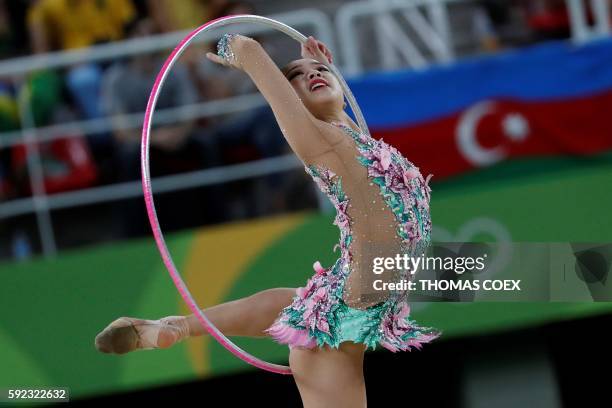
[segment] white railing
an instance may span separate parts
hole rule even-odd
[[[160,193],[222,183],[286,171],[299,167],[301,163],[292,153],[282,156],[237,164],[160,177],[155,179],[155,192]],[[46,197],[46,206],[52,210],[90,204],[100,203],[142,196],[142,186],[141,181],[131,181],[96,188],[84,189],[77,191],[54,194]],[[35,201],[29,198],[8,201],[2,205],[2,217],[5,218],[35,212],[37,207]]]
[[[377,42],[383,67],[387,69],[396,69],[402,65],[398,56],[402,56],[411,68],[422,68],[432,63],[423,54],[392,16],[393,11],[401,14],[423,43],[433,55],[436,62],[451,62],[454,57],[447,11],[448,4],[466,2],[465,0],[368,0],[348,3],[339,9],[336,16],[336,23],[339,42],[342,46],[341,50],[344,70],[348,76],[363,73],[362,54],[356,29],[358,25],[357,20],[366,17],[373,18]],[[427,14],[428,19],[423,15],[423,11]]]
[[[382,67],[392,69],[408,64],[414,68],[422,68],[433,62],[448,62],[454,60],[453,35],[448,19],[448,5],[473,2],[473,0],[372,0],[346,3],[337,10],[334,27],[326,14],[314,9],[302,10],[269,16],[299,29],[307,28],[309,33],[324,41],[335,52],[335,33],[339,40],[339,66],[346,76],[363,73],[363,56],[360,51],[356,27],[360,18],[373,18]],[[45,194],[42,170],[37,144],[59,138],[109,131],[121,128],[138,128],[142,125],[143,113],[122,116],[120,121],[110,117],[39,127],[35,127],[30,106],[26,102],[20,106],[21,130],[0,134],[0,149],[20,144],[26,144],[32,197],[0,203],[0,219],[35,212],[44,255],[53,255],[57,250],[49,211],[56,209],[141,196],[140,181],[118,184],[50,195]],[[79,50],[26,57],[0,62],[0,76],[10,78],[17,84],[22,83],[28,73],[42,69],[56,69],[79,63],[114,59],[173,48],[188,32],[178,32],[97,46]],[[287,171],[301,165],[292,154],[282,157],[164,177],[153,180],[155,192],[164,192]],[[160,123],[169,123],[245,110],[264,105],[265,101],[259,93],[157,111],[156,118]],[[590,0],[595,19],[595,26],[589,27],[586,22],[585,12],[581,0],[566,0],[570,11],[573,37],[579,43],[610,34],[608,0]],[[205,42],[213,40],[223,33],[232,31],[252,35],[270,31],[266,26],[241,25],[227,27],[201,36],[197,41]],[[428,59],[392,16],[402,17],[434,59]]]
[[[583,0],[566,0],[570,16],[573,40],[577,43],[582,43],[610,35],[610,7],[609,0],[590,0],[589,3],[594,20],[594,25],[590,27],[587,21],[587,17],[588,13],[586,5]]]
[[[9,61],[3,61],[0,65],[0,76],[19,74],[44,69],[50,69],[63,67],[85,62],[92,62],[117,59],[121,57],[147,54],[166,49],[173,49],[191,30],[187,30],[141,38],[133,39],[116,42],[80,49],[16,58]],[[319,10],[313,9],[303,9],[292,12],[271,15],[269,17],[289,25],[299,27],[310,26],[314,35],[332,46],[334,37],[333,26],[327,15]],[[270,28],[262,25],[249,25],[238,24],[217,29],[213,32],[206,32],[199,36],[194,42],[209,42],[219,37],[221,33],[239,32],[249,35],[254,35],[274,31]]]

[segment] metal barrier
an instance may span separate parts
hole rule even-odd
[[[610,35],[610,5],[608,0],[590,0],[589,4],[594,18],[594,26],[590,27],[587,23],[587,12],[584,0],[565,0],[569,11],[573,40],[577,43],[582,43]]]
[[[422,68],[430,64],[428,60],[409,37],[392,17],[390,12],[400,12],[415,32],[419,38],[431,52],[437,62],[451,62],[454,58],[447,12],[447,5],[454,3],[463,2],[467,0],[377,0],[353,2],[349,3],[340,8],[337,13],[337,30],[339,41],[342,45],[343,68],[347,75],[356,75],[363,72],[363,65],[361,59],[361,53],[356,32],[356,20],[363,17],[373,17],[375,22],[377,45],[380,50],[383,66],[388,69],[398,68],[400,63],[397,57],[397,53],[401,54],[409,65],[414,68]],[[428,19],[423,16],[421,8],[425,9]]]

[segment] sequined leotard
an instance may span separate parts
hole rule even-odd
[[[317,261],[314,266],[316,272],[303,287],[297,289],[292,304],[284,308],[272,326],[266,330],[277,342],[294,347],[312,348],[326,344],[336,348],[344,341],[362,343],[373,349],[380,345],[394,352],[410,350],[439,337],[443,333],[435,328],[419,326],[410,316],[407,291],[373,291],[373,281],[395,282],[399,279],[411,280],[414,276],[403,270],[376,275],[372,268],[375,257],[394,257],[398,254],[421,255],[430,243],[431,224],[429,210],[430,188],[418,169],[394,148],[381,140],[377,140],[342,123],[331,122],[346,134],[346,138],[311,163],[305,163],[305,169],[331,201],[336,209],[335,225],[340,228],[340,241],[334,249],[340,248],[340,256],[332,266],[325,268]]]

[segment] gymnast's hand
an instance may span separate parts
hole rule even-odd
[[[333,64],[333,59],[332,54],[328,47],[321,41],[317,40],[312,36],[309,36],[305,43],[301,44],[301,54],[302,58],[309,58],[314,59],[322,63]]]
[[[237,34],[225,34],[220,40],[217,47],[218,55],[211,52],[206,52],[206,57],[210,60],[221,65],[242,70],[240,54],[241,46],[247,42],[257,42],[254,39]]]

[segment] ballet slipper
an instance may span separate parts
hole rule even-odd
[[[122,317],[114,321],[95,337],[95,345],[98,351],[105,353],[122,354],[137,350],[164,349],[190,336],[187,320],[184,316],[169,316],[164,318],[156,320],[149,320],[126,317]]]

